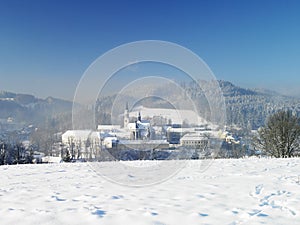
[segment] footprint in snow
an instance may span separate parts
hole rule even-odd
[[[261,210],[254,209],[252,212],[248,212],[248,213],[250,216],[254,216],[260,214],[261,212]]]
[[[256,215],[259,217],[268,217],[268,215],[263,213],[260,213]]]
[[[115,195],[117,196],[112,196],[111,199],[115,200],[125,198],[121,195]]]
[[[51,198],[53,198],[57,201],[66,201],[66,199],[58,197],[59,196],[51,196]]]
[[[232,210],[231,212],[234,214],[238,214],[240,212],[237,210]]]
[[[263,184],[259,184],[261,185],[257,185],[255,188],[255,194],[258,195],[260,194],[263,188]]]
[[[93,212],[91,213],[94,215],[96,215],[101,218],[105,216],[106,215],[106,211],[98,209]]]

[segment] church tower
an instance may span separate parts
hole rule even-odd
[[[124,119],[123,124],[124,122],[123,126],[124,124],[124,128],[128,128],[127,127],[129,123],[129,116],[128,107],[128,103],[127,101],[126,106],[124,113]]]

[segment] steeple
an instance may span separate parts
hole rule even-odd
[[[124,114],[124,119],[123,124],[124,128],[127,128],[129,121],[129,115],[128,108],[129,110],[128,103],[127,101],[126,104]]]
[[[142,122],[141,121],[141,113],[139,111],[138,117],[138,121]]]

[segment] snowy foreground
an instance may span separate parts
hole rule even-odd
[[[299,182],[300,170],[300,159],[233,159],[231,160],[214,160],[207,169],[199,169],[202,161],[191,161],[182,169],[171,178],[157,184],[139,187],[131,187],[111,182],[99,175],[91,165],[87,163],[67,164],[0,166],[0,224],[110,224],[266,224],[300,224],[300,186]],[[100,167],[108,173],[116,162],[107,162]],[[122,175],[134,180],[134,176],[127,174],[125,169]],[[150,171],[152,162],[148,162]]]

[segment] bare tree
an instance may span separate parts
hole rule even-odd
[[[266,125],[258,130],[258,135],[254,137],[253,143],[255,147],[264,151],[268,155],[276,157],[289,157],[293,156],[293,153],[298,150],[299,146],[300,130],[300,119],[290,111],[279,111],[268,118]]]

